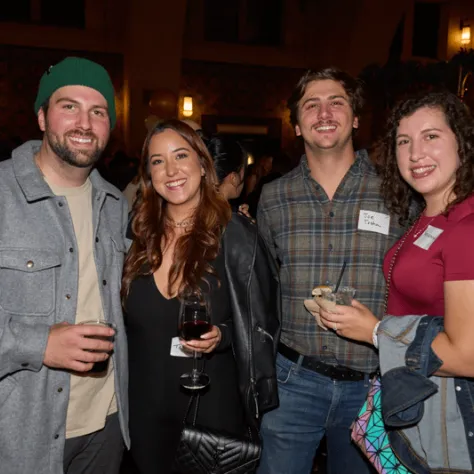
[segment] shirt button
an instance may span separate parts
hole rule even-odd
[[[70,294],[66,294],[65,297],[68,301],[69,300],[71,299],[71,295]]]
[[[461,391],[461,387],[460,386],[456,386],[455,390],[456,388],[456,391],[460,392],[458,391]]]
[[[34,262],[30,260],[26,263],[27,268],[29,268],[30,269],[34,267]]]
[[[97,236],[95,239],[96,244],[97,243],[99,242],[99,238]]]
[[[61,393],[63,390],[62,386],[61,388],[60,386],[57,390],[58,393]]]
[[[29,364],[27,363],[22,363],[21,366],[25,368],[29,366]]]
[[[59,437],[59,436],[57,433],[55,436],[54,434],[54,439],[58,439]]]
[[[328,280],[326,280],[325,284],[328,285],[330,285],[330,281]]]
[[[323,350],[327,350],[327,346],[323,346],[322,348]]]
[[[63,202],[58,202],[58,206],[61,207],[63,207]]]
[[[329,214],[329,218],[330,216],[331,218],[335,216],[333,215],[335,215],[333,211],[332,210]]]
[[[468,437],[473,437],[474,435],[474,433],[471,431],[468,432]]]
[[[72,253],[73,253],[74,249],[71,247],[70,249],[69,247],[69,252]]]
[[[107,281],[104,279],[102,282],[104,286],[107,284]]]

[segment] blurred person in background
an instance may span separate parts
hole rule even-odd
[[[281,177],[290,171],[292,167],[290,159],[286,154],[280,153],[273,158],[272,167],[268,174],[262,176],[253,190],[247,198],[248,207],[248,211],[252,216],[256,216],[261,193],[264,186],[272,181]]]
[[[219,190],[226,200],[230,201],[233,210],[242,213],[252,220],[252,216],[248,213],[248,204],[238,204],[237,201],[243,191],[245,175],[247,166],[247,160],[248,154],[242,147],[239,142],[231,138],[216,135],[209,140],[205,140],[206,145],[210,154],[213,159],[219,184]]]
[[[247,176],[245,180],[245,197],[249,196],[254,190],[258,184],[261,178],[267,175],[271,172],[273,164],[273,156],[269,155],[263,155],[262,157],[258,158],[255,164],[250,166],[248,172]]]

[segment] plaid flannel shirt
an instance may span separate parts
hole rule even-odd
[[[389,235],[358,229],[360,211],[373,211],[389,215],[379,191],[380,181],[366,151],[357,152],[355,161],[341,182],[332,200],[329,200],[324,190],[311,176],[306,156],[302,157],[299,165],[285,176],[264,186],[260,200],[257,216],[259,230],[274,256],[279,261],[282,292],[282,342],[302,354],[316,356],[323,362],[333,365],[340,365],[368,373],[374,371],[378,365],[378,357],[373,347],[337,336],[333,331],[320,329],[314,318],[304,307],[304,299],[311,298],[312,289],[318,284],[335,284],[345,260],[347,264],[341,284],[356,288],[356,299],[367,306],[380,319],[383,315],[385,292],[385,281],[382,268],[385,253],[402,236],[403,230],[394,216],[390,218]]]

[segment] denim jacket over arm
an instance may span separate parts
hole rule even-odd
[[[0,472],[7,474],[63,474],[63,458],[67,409],[69,400],[70,376],[68,371],[51,369],[42,364],[51,326],[60,322],[75,323],[79,274],[77,243],[66,197],[54,195],[35,164],[33,157],[41,142],[27,142],[13,152],[13,158],[0,164],[0,451]],[[125,442],[129,446],[128,427],[128,354],[119,293],[126,245],[124,233],[127,220],[127,204],[120,192],[100,177],[96,170],[90,176],[92,187],[93,237],[94,253],[104,314],[117,327],[113,357],[115,375],[115,388],[120,422]]]
[[[441,367],[442,362],[432,350],[431,345],[436,336],[444,327],[442,317],[420,316],[409,316],[399,317],[389,316],[383,320],[379,329],[380,364],[382,376],[382,412],[391,444],[397,456],[410,471],[417,474],[440,473],[467,473],[472,472],[474,449],[474,416],[472,412],[472,395],[474,395],[474,384],[466,379],[432,376]]]

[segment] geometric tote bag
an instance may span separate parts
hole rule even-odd
[[[391,447],[382,417],[381,396],[381,382],[379,377],[374,377],[371,382],[371,386],[366,400],[352,426],[351,433],[352,439],[364,453],[379,474],[411,474],[400,462],[394,453]]]

